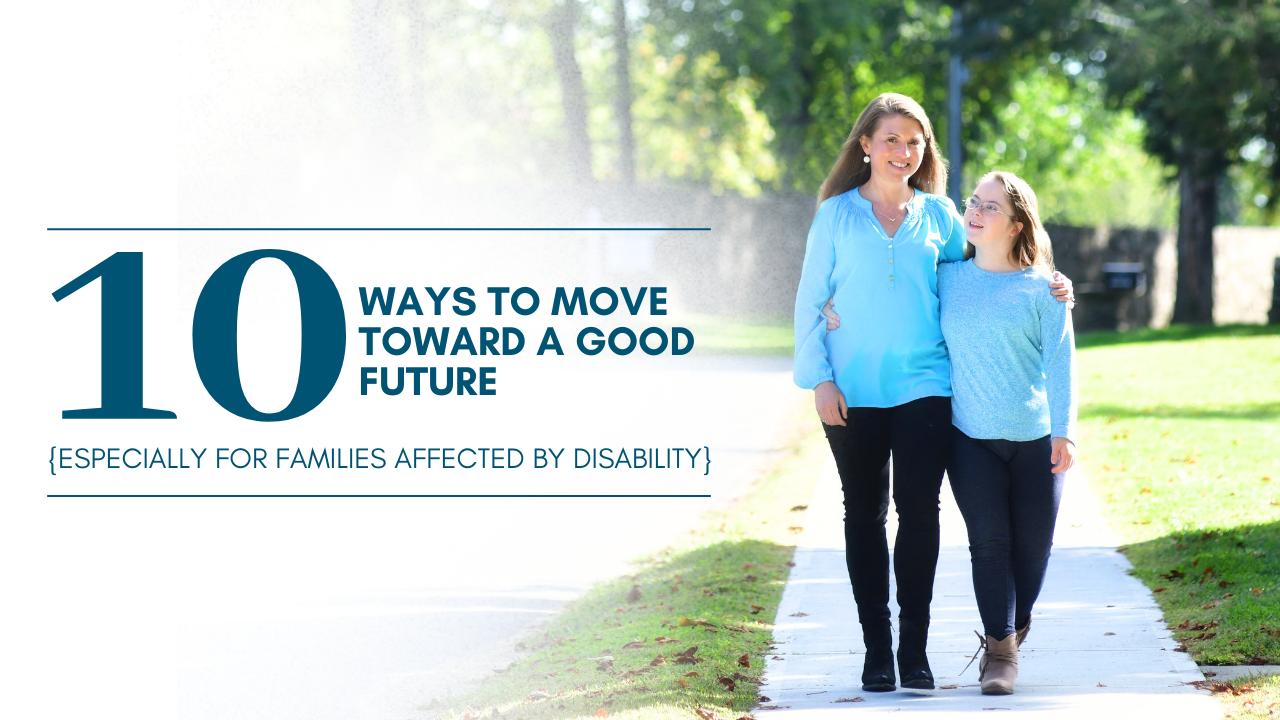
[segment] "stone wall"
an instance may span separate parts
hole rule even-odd
[[[1238,227],[1223,226],[1215,229],[1214,320],[1216,324],[1244,323],[1249,324],[1266,324],[1272,303],[1276,258],[1280,257],[1280,228]]]
[[[750,198],[668,188],[640,188],[624,195],[603,192],[592,198],[591,215],[604,225],[659,222],[668,227],[710,227],[710,232],[661,234],[652,240],[652,269],[641,275],[603,272],[599,280],[611,284],[640,281],[668,283],[674,307],[690,312],[742,316],[791,316],[804,254],[807,233],[817,208],[813,196],[773,195]],[[1056,266],[1073,280],[1080,301],[1073,316],[1079,329],[1161,327],[1170,323],[1176,289],[1176,231],[1130,228],[1086,228],[1052,225],[1047,228],[1053,243]],[[1275,258],[1280,257],[1280,228],[1219,227],[1215,232],[1215,323],[1265,323],[1272,303]],[[1113,262],[1141,262],[1145,269],[1145,289],[1139,293],[1117,295],[1103,292],[1103,264]]]

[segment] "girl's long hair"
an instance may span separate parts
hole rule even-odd
[[[937,194],[945,192],[947,180],[947,170],[940,158],[931,124],[922,107],[910,97],[897,93],[883,93],[871,101],[862,112],[853,127],[819,193],[818,204],[829,198],[846,192],[867,182],[871,173],[870,165],[862,160],[866,155],[859,140],[864,136],[873,137],[884,117],[897,115],[917,121],[922,126],[925,143],[922,162],[916,173],[907,181],[910,186],[923,192]]]
[[[978,184],[990,180],[1000,183],[1013,210],[1010,221],[1022,224],[1022,229],[1016,238],[1009,259],[1023,268],[1041,265],[1052,271],[1054,267],[1051,240],[1040,219],[1038,212],[1038,200],[1032,188],[1022,179],[1013,173],[1001,171],[992,171],[980,178]],[[974,257],[974,247],[966,242],[966,257]]]

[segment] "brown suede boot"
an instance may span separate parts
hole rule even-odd
[[[1024,642],[1029,632],[1031,622],[1031,618],[1029,617],[1026,623],[1023,627],[1016,629],[1017,645],[1019,649]]]
[[[1003,640],[998,641],[989,635],[985,637],[983,646],[984,651],[979,663],[979,677],[982,695],[1005,695],[1013,693],[1017,672],[1017,633],[1010,635]]]

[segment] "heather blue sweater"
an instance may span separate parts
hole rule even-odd
[[[941,328],[951,359],[952,423],[964,433],[976,439],[1034,440],[1049,435],[1074,440],[1077,408],[1074,336],[1069,309],[1047,291],[1053,274],[1039,265],[1020,272],[996,273],[980,269],[972,260],[938,265],[938,288]]]

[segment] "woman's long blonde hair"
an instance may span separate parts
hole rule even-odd
[[[897,93],[883,93],[871,101],[862,112],[855,123],[819,193],[819,204],[829,198],[847,192],[868,182],[871,172],[870,165],[862,160],[866,155],[860,141],[863,136],[872,137],[884,118],[891,115],[897,115],[917,121],[922,126],[925,143],[921,165],[907,183],[912,187],[925,193],[940,194],[946,191],[947,169],[940,158],[931,124],[922,107],[910,97]]]
[[[1010,253],[1010,260],[1023,268],[1041,265],[1052,271],[1054,267],[1051,240],[1040,219],[1038,212],[1038,200],[1032,188],[1022,179],[1013,173],[1001,171],[992,171],[980,178],[978,184],[990,180],[1000,183],[1013,210],[1010,221],[1023,224]],[[973,258],[975,251],[972,245],[966,244],[966,257]]]

